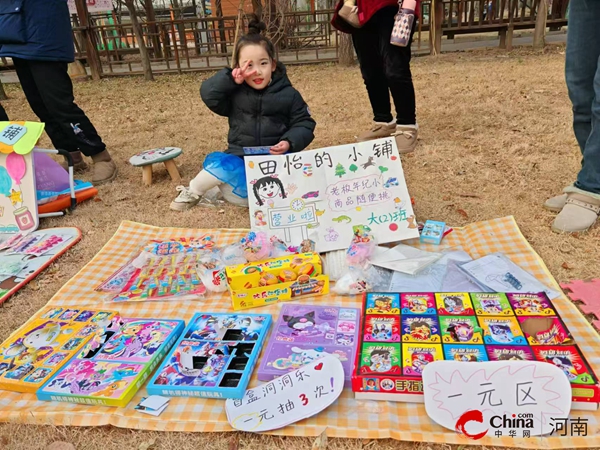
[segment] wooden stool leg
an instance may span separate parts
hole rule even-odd
[[[150,164],[142,167],[143,173],[143,183],[148,186],[152,184],[152,165]]]
[[[173,160],[168,160],[163,162],[172,180],[176,182],[180,182],[181,178],[179,172],[175,163]]]

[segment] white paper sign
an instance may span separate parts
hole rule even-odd
[[[86,0],[87,4],[88,12],[93,13],[111,11],[113,10],[113,5],[112,0]],[[68,5],[70,14],[77,14],[77,10],[75,0],[68,0]]]
[[[423,372],[423,384],[426,413],[437,423],[447,428],[464,434],[472,439],[479,439],[485,436],[495,437],[510,436],[520,438],[547,434],[553,431],[553,419],[568,417],[571,407],[572,391],[568,378],[560,368],[548,363],[532,361],[463,362],[453,361],[436,361],[427,365]]]
[[[344,387],[344,373],[342,364],[339,359],[331,355],[327,355],[281,377],[275,379],[270,382],[248,390],[242,399],[227,399],[226,404],[226,410],[228,421],[233,428],[243,431],[260,432],[278,429],[314,415],[331,405],[340,395]]]
[[[394,242],[418,237],[419,234],[394,137],[373,141],[351,144],[277,156],[251,156],[245,158],[252,229],[276,235],[290,246],[301,246],[303,240],[313,240],[318,252],[323,252],[348,248],[356,230],[371,229],[379,243]]]

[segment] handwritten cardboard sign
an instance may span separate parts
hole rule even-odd
[[[318,252],[323,252],[347,248],[356,231],[372,231],[381,244],[419,237],[419,234],[394,137],[378,140],[277,156],[249,156],[245,158],[252,229],[276,235],[290,246],[301,246],[303,241],[312,240]]]
[[[493,436],[511,436],[520,438],[547,434],[552,431],[552,418],[567,418],[571,407],[572,392],[568,378],[560,368],[548,363],[531,361],[507,361],[466,363],[457,361],[436,361],[427,365],[423,372],[424,399],[426,411],[430,418],[446,428],[455,430],[473,439],[478,439],[486,435]]]
[[[226,411],[228,420],[232,427],[241,431],[262,432],[281,428],[319,413],[333,403],[340,395],[344,386],[344,373],[342,364],[339,359],[331,355],[327,355],[281,377],[275,379],[270,382],[248,390],[242,399],[227,399],[226,404]]]

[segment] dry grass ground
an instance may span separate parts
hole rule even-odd
[[[419,219],[440,219],[454,226],[514,214],[523,232],[559,281],[598,276],[600,226],[581,236],[554,235],[548,228],[554,216],[540,208],[543,201],[573,181],[580,165],[580,155],[570,126],[571,114],[563,74],[564,54],[560,47],[540,53],[523,50],[508,53],[493,51],[445,55],[437,58],[418,58],[413,63],[421,138],[417,152],[403,160],[410,193],[415,199]],[[128,164],[129,156],[138,151],[159,146],[180,146],[186,151],[179,161],[183,177],[188,181],[200,169],[205,153],[225,147],[227,121],[210,113],[199,99],[198,86],[209,74],[160,77],[151,85],[138,78],[113,79],[76,85],[76,98],[100,132],[119,165],[120,175],[116,183],[100,188],[98,199],[81,206],[72,217],[44,221],[43,226],[75,225],[83,229],[83,241],[0,309],[0,341],[29,318],[100,249],[115,231],[121,220],[128,219],[160,226],[196,227],[249,227],[249,219],[244,211],[228,206],[221,211],[197,208],[186,213],[171,212],[167,207],[176,193],[165,171],[155,174],[156,183],[148,189],[141,186],[141,172]],[[368,127],[371,117],[366,93],[358,69],[321,65],[290,68],[290,78],[308,102],[318,123],[314,148],[350,142],[359,131]],[[8,450],[38,449],[57,439],[72,442],[78,449],[94,450],[135,449],[156,439],[156,449],[225,449],[230,448],[231,434],[163,434],[114,429],[80,429],[0,425],[0,448]],[[240,435],[240,449],[310,448],[310,439]],[[442,447],[388,441],[366,442],[329,439],[330,449],[433,449]],[[8,86],[9,101],[3,102],[11,118],[36,120],[17,86]]]

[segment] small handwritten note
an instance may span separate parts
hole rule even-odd
[[[426,366],[423,372],[424,395],[426,412],[436,423],[475,439],[488,435],[494,437],[509,436],[523,438],[552,432],[552,418],[568,416],[571,406],[572,391],[568,378],[560,368],[548,363],[532,361],[517,361],[477,362],[467,363],[455,361],[436,361]]]
[[[333,403],[340,395],[344,386],[344,373],[342,364],[339,359],[331,355],[315,361],[270,382],[248,390],[242,399],[227,399],[226,404],[226,411],[228,420],[232,427],[241,431],[260,432],[282,428],[288,425],[312,416],[323,410]]]

